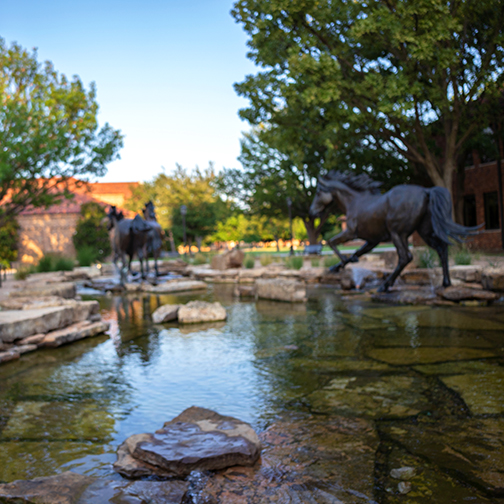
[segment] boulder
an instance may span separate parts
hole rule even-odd
[[[436,286],[441,284],[442,280],[442,270],[438,267],[433,268],[417,268],[413,269],[405,270],[401,273],[400,277],[406,284],[411,285],[411,284],[418,285],[432,285]]]
[[[501,267],[492,267],[484,268],[481,274],[481,282],[484,289],[494,291],[504,292],[504,267],[500,266]]]
[[[460,280],[466,283],[481,283],[481,277],[482,267],[475,265],[456,265],[449,268],[451,280],[452,279]]]
[[[241,268],[243,263],[244,257],[245,256],[244,252],[236,248],[213,257],[212,256],[211,264],[211,268],[217,270],[224,270],[234,268]]]
[[[48,333],[37,345],[40,347],[56,347],[75,341],[103,333],[110,328],[110,323],[102,321],[96,322],[83,321],[69,326],[59,330]]]
[[[221,415],[213,411],[197,407],[191,407],[172,420],[164,424],[163,428],[152,434],[143,434],[131,436],[120,447],[121,454],[114,466],[116,471],[127,477],[137,477],[151,471],[149,475],[161,477],[185,477],[193,471],[217,470],[236,465],[251,466],[258,460],[261,448],[258,436],[249,424],[235,418]]]
[[[491,302],[495,300],[499,297],[495,292],[479,289],[472,289],[467,287],[459,286],[451,286],[438,291],[441,296],[445,299],[452,301],[457,301],[474,300]]]
[[[235,287],[234,291],[234,295],[237,297],[255,297],[256,295],[256,289],[255,285],[239,284]]]
[[[196,280],[173,280],[171,281],[165,282],[155,286],[148,284],[143,284],[142,288],[145,292],[158,293],[158,294],[188,291],[206,289],[208,285],[204,282]]]
[[[417,289],[407,288],[405,289],[396,289],[385,292],[380,292],[372,294],[372,300],[389,304],[396,304],[415,305],[428,304],[434,302],[438,298],[431,288],[423,288]]]
[[[227,316],[225,308],[218,302],[212,303],[201,301],[192,301],[182,306],[178,309],[178,321],[181,323],[188,323],[209,322],[225,320]]]
[[[152,314],[152,321],[157,324],[172,321],[177,319],[179,308],[182,306],[178,304],[168,304],[158,307]]]
[[[74,283],[67,282],[53,283],[40,283],[25,283],[20,289],[11,291],[10,293],[10,297],[33,297],[56,296],[68,299],[75,298],[76,290]]]
[[[305,284],[296,280],[284,279],[258,279],[256,282],[256,287],[257,297],[265,299],[269,299],[290,302],[307,302]]]

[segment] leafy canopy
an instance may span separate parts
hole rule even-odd
[[[118,157],[118,152],[122,145],[122,134],[106,123],[100,130],[96,119],[98,108],[95,85],[91,83],[89,91],[85,89],[79,78],[75,76],[70,80],[56,72],[50,62],[38,63],[36,50],[30,53],[14,42],[9,48],[0,37],[0,203],[0,226],[9,218],[17,214],[29,205],[36,207],[47,207],[59,201],[63,196],[70,197],[70,193],[65,184],[72,176],[84,181],[89,175],[102,176],[106,171],[106,164]]]

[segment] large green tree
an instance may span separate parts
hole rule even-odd
[[[29,205],[36,207],[48,207],[63,198],[72,196],[66,184],[72,176],[84,181],[90,175],[102,176],[106,173],[106,164],[115,159],[122,144],[122,135],[106,123],[100,130],[97,121],[98,105],[96,101],[96,91],[93,83],[87,91],[76,75],[70,80],[54,70],[50,62],[38,63],[36,51],[29,52],[14,42],[9,48],[4,40],[0,39],[0,227]]]
[[[278,120],[295,92],[308,110],[315,104],[326,123],[321,139],[328,148],[339,149],[353,137],[360,139],[363,154],[368,149],[379,151],[388,159],[407,161],[412,169],[425,172],[432,183],[452,190],[453,176],[465,143],[478,128],[478,104],[483,92],[499,88],[504,70],[504,3],[499,0],[376,0],[369,1],[325,0],[237,0],[231,13],[249,35],[250,58],[264,69],[236,86],[238,92],[250,99],[250,107],[240,114],[254,125],[261,123],[280,125]]]

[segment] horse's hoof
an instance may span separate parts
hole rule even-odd
[[[331,272],[337,272],[345,265],[341,262],[337,264],[330,267],[329,270]]]
[[[384,284],[383,284],[379,286],[377,290],[378,293],[383,293],[388,292],[388,285]]]
[[[356,256],[352,256],[351,258],[350,256],[349,262],[355,263],[359,262],[359,258]]]

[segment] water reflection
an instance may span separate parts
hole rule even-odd
[[[456,308],[386,307],[355,299],[346,300],[328,290],[313,288],[306,305],[259,301],[239,301],[232,297],[232,286],[218,284],[204,293],[171,295],[134,295],[100,298],[103,317],[111,323],[110,334],[57,349],[40,351],[0,367],[0,481],[52,474],[66,469],[109,478],[117,447],[128,435],[153,431],[187,407],[197,405],[238,417],[262,430],[287,410],[316,413],[319,418],[344,417],[372,419],[389,437],[410,431],[403,426],[435,421],[439,432],[462,418],[503,414],[504,310],[499,306],[482,310]],[[228,310],[227,322],[181,326],[175,323],[152,325],[151,314],[157,307],[167,303],[185,303],[192,299],[219,300]]]

